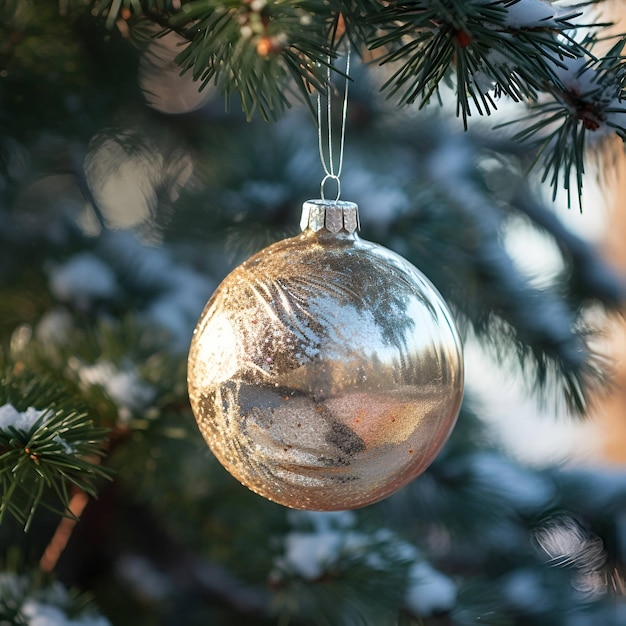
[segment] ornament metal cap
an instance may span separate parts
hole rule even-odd
[[[335,200],[317,199],[305,201],[302,207],[302,214],[300,224],[302,231],[310,229],[316,232],[326,230],[331,233],[337,234],[343,231],[351,234],[360,229],[358,210],[358,205],[352,202]]]

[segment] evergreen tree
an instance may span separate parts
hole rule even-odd
[[[0,0],[0,624],[294,624],[617,625],[626,623],[623,582],[626,494],[623,476],[606,471],[524,466],[505,454],[480,418],[481,406],[469,388],[454,435],[431,467],[411,484],[382,502],[354,511],[324,513],[289,510],[250,493],[222,469],[203,442],[187,401],[186,356],[194,325],[217,283],[240,261],[271,242],[295,233],[302,201],[317,195],[321,177],[315,120],[315,92],[341,100],[347,42],[353,50],[342,197],[359,203],[364,237],[398,251],[426,273],[450,304],[464,335],[525,384],[527,393],[552,411],[584,417],[592,393],[606,386],[610,366],[591,347],[604,315],[623,306],[624,285],[585,241],[568,230],[550,205],[563,188],[567,201],[582,206],[584,173],[620,147],[626,132],[626,109],[622,103],[624,36],[610,39],[605,2],[545,2],[541,0],[244,1],[200,0]],[[538,231],[558,249],[561,272],[541,287],[520,269],[506,248],[506,234],[516,228]],[[505,419],[520,419],[513,406]]]

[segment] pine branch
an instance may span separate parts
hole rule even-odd
[[[265,119],[275,119],[297,99],[310,106],[310,91],[327,89],[325,67],[335,53],[331,42],[345,31],[359,54],[368,48],[380,52],[376,62],[393,68],[382,89],[401,104],[425,105],[435,96],[440,99],[442,84],[454,85],[458,113],[466,129],[472,112],[489,116],[502,96],[531,105],[526,128],[516,134],[515,141],[532,141],[544,171],[543,179],[556,191],[562,185],[571,199],[572,189],[581,197],[586,153],[592,137],[615,135],[626,140],[626,124],[620,117],[626,110],[621,103],[623,79],[621,41],[605,57],[597,59],[591,52],[598,40],[597,32],[611,24],[597,22],[585,25],[580,18],[600,0],[573,3],[570,10],[539,0],[397,0],[383,5],[372,0],[334,0],[330,3],[263,0],[191,0],[180,3],[151,0],[118,0],[95,3],[110,25],[123,21],[132,24],[145,19],[178,32],[188,41],[176,58],[182,72],[191,72],[201,90],[215,81],[227,97],[237,92],[248,119],[257,111]],[[576,32],[580,29],[592,32],[578,42]]]
[[[541,96],[529,108],[528,115],[499,127],[522,123],[525,127],[513,136],[514,141],[527,142],[537,152],[533,164],[543,167],[542,181],[549,181],[555,198],[560,187],[565,188],[570,206],[574,194],[582,211],[582,199],[585,156],[592,149],[600,150],[608,140],[616,135],[624,141],[626,137],[626,103],[624,99],[626,72],[622,53],[626,40],[626,35],[621,35],[605,57],[574,57],[554,70],[559,78],[558,83],[544,83]],[[589,36],[580,44],[590,53],[598,43],[596,36]]]
[[[29,341],[15,350],[13,355],[28,372],[56,385],[64,394],[65,402],[77,401],[89,411],[91,417],[98,425],[116,429],[144,429],[159,416],[161,408],[182,395],[184,376],[180,373],[179,359],[166,353],[163,347],[165,333],[149,324],[147,330],[139,327],[138,320],[129,316],[120,321],[104,320],[91,326],[77,326],[68,330],[61,340],[49,337],[47,341]]]
[[[54,571],[59,560],[70,539],[75,528],[85,508],[89,502],[89,496],[82,490],[74,489],[67,508],[71,516],[62,518],[56,530],[42,556],[39,563],[41,571],[47,573]]]
[[[202,90],[212,83],[219,84],[228,101],[233,92],[239,95],[244,112],[249,119],[256,111],[265,119],[272,119],[291,106],[291,99],[299,99],[307,103],[312,89],[325,90],[325,71],[329,56],[334,54],[328,41],[338,14],[331,6],[313,1],[303,2],[292,0],[281,2],[259,0],[252,2],[209,0],[191,0],[175,10],[174,3],[140,2],[133,0],[117,0],[106,4],[98,3],[98,10],[107,14],[109,26],[118,19],[128,19],[132,13],[176,31],[189,42],[175,58],[183,73],[190,71]]]
[[[89,624],[93,626],[107,626],[109,622],[96,614],[91,596],[72,589],[68,591],[57,581],[36,571],[24,573],[24,567],[5,566],[4,571],[0,571],[0,623],[16,626],[25,626],[39,622],[60,624],[61,619],[66,623]]]
[[[573,13],[562,16],[546,14],[542,19],[524,18],[523,11],[512,11],[519,1],[486,3],[461,0],[393,2],[372,18],[384,33],[369,44],[373,48],[392,48],[381,57],[381,63],[396,63],[400,66],[383,86],[393,95],[401,91],[400,103],[418,102],[422,106],[428,103],[432,95],[438,92],[441,80],[455,78],[457,104],[466,128],[473,104],[481,115],[489,114],[496,107],[493,95],[505,94],[516,101],[533,99],[543,82],[555,82],[556,77],[552,64],[560,65],[563,57],[582,56],[585,49],[567,46],[559,36],[574,28],[572,21],[578,14]]]
[[[261,0],[253,3],[189,2],[182,11],[169,20],[176,27],[185,26],[185,34],[191,42],[176,58],[184,71],[192,70],[194,78],[204,87],[212,80],[222,81],[227,97],[233,91],[239,92],[243,109],[248,119],[257,108],[264,119],[269,119],[291,105],[287,96],[291,84],[295,85],[301,99],[307,102],[311,89],[324,90],[325,81],[324,74],[329,55],[333,54],[329,44],[329,36],[337,16],[324,3],[291,1],[278,3]]]
[[[97,459],[103,455],[103,444],[108,430],[94,427],[87,414],[65,406],[63,391],[53,386],[50,380],[25,376],[17,376],[6,370],[0,378],[0,482],[2,486],[2,500],[0,504],[0,518],[9,513],[28,529],[38,506],[42,505],[61,515],[69,515],[70,487],[74,486],[92,496],[96,495],[96,480],[110,476],[109,472],[100,466]]]

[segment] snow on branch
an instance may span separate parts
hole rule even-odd
[[[102,453],[102,444],[108,430],[94,427],[85,413],[56,406],[54,401],[48,402],[45,409],[37,409],[27,405],[22,411],[15,406],[35,398],[39,392],[38,386],[24,381],[17,381],[6,375],[0,377],[0,465],[0,484],[2,488],[2,496],[0,500],[0,521],[6,513],[28,528],[38,506],[44,501],[48,507],[62,515],[69,514],[70,491],[72,487],[79,489],[90,495],[95,495],[95,480],[109,475],[107,471],[99,465],[98,460]]]

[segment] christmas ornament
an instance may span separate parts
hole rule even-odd
[[[337,510],[361,507],[380,500],[407,484],[428,466],[446,441],[456,420],[463,395],[463,367],[461,343],[451,315],[441,296],[420,271],[394,252],[358,237],[358,210],[355,203],[311,199],[303,205],[302,234],[270,245],[239,266],[224,280],[206,306],[195,331],[189,355],[188,382],[191,402],[200,430],[216,457],[240,482],[262,496],[291,508]]]

